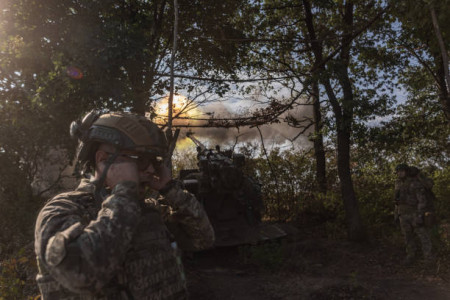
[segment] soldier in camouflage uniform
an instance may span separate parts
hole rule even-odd
[[[406,255],[405,264],[411,264],[414,260],[416,256],[417,246],[415,240],[415,234],[419,238],[422,248],[423,256],[426,261],[431,261],[433,257],[432,254],[432,247],[429,230],[424,224],[424,219],[425,213],[430,205],[427,201],[425,194],[425,188],[418,176],[410,176],[409,171],[410,167],[405,164],[401,164],[396,167],[397,179],[395,186],[395,215],[398,217],[406,245]]]
[[[177,244],[183,249],[195,250],[209,248],[214,243],[214,233],[204,209],[194,196],[183,189],[180,182],[171,179],[170,169],[161,161],[167,150],[165,136],[157,126],[143,117],[124,113],[98,114],[92,111],[83,121],[72,123],[71,133],[79,137],[80,141],[77,157],[85,168],[93,167],[94,173],[91,179],[83,179],[76,190],[58,195],[49,201],[39,213],[35,230],[35,249],[39,270],[37,281],[43,300],[82,299],[187,299],[185,278]],[[145,197],[149,190],[158,191],[158,197]]]

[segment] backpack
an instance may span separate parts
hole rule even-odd
[[[409,167],[408,174],[411,177],[416,177],[423,186],[424,186],[425,190],[425,195],[427,202],[427,211],[434,212],[434,204],[437,198],[436,197],[432,190],[434,183],[432,179],[428,177],[423,173],[416,167]]]
[[[436,200],[436,197],[433,191],[432,190],[434,183],[432,179],[427,177],[422,173],[419,173],[418,178],[425,188],[425,195],[427,199],[427,203],[428,202],[433,206]]]

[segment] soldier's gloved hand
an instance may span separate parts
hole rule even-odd
[[[151,175],[152,177],[150,181],[150,187],[153,189],[158,191],[165,187],[168,182],[172,179],[171,169],[165,164],[164,163],[159,166],[155,168],[154,167],[154,171]]]

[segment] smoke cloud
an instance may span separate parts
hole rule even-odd
[[[217,144],[222,145],[233,145],[237,142],[239,143],[256,141],[260,141],[261,137],[257,128],[248,126],[237,128],[193,128],[187,129],[183,128],[180,134],[180,139],[182,140],[188,130],[192,131],[199,140],[211,147]],[[268,145],[279,145],[287,143],[296,137],[302,130],[288,125],[284,120],[287,116],[291,116],[298,120],[305,118],[312,118],[312,106],[304,105],[295,108],[284,113],[280,118],[281,122],[277,123],[259,126],[265,143]],[[222,103],[213,103],[197,109],[197,116],[202,115],[204,119],[210,117],[217,118],[235,118],[245,111],[252,113],[248,103],[239,102],[232,105],[232,109]],[[312,146],[310,141],[308,140],[308,136],[313,129],[312,125],[305,133],[297,137],[293,142],[297,147],[308,148]],[[202,125],[207,124],[207,121],[198,121],[174,120],[174,125]],[[183,146],[189,145],[186,141],[182,141]]]

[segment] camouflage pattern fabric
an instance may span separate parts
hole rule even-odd
[[[402,231],[405,240],[407,256],[412,258],[416,256],[417,249],[417,245],[415,239],[415,234],[419,238],[422,248],[423,255],[425,259],[432,257],[432,246],[430,238],[429,230],[422,224],[416,224],[417,218],[417,214],[402,214],[399,218]]]
[[[426,208],[428,205],[427,200],[425,194],[425,188],[421,181],[416,177],[408,177],[403,180],[397,180],[395,185],[396,195],[398,195],[396,201],[399,206],[405,206],[404,209],[408,210],[407,206],[413,207],[417,211],[420,213],[424,213]]]
[[[209,248],[213,244],[215,237],[213,229],[206,213],[201,203],[196,199],[194,195],[185,190],[181,182],[174,180],[174,185],[165,194],[160,196],[156,201],[164,221],[170,230],[181,249],[190,251]],[[147,199],[146,202],[152,201]]]
[[[187,298],[185,279],[177,245],[163,220],[169,220],[169,227],[176,227],[175,238],[181,233],[185,234],[180,244],[186,245],[190,249],[199,249],[211,246],[214,241],[214,234],[205,212],[195,198],[178,186],[173,186],[163,198],[137,201],[137,185],[132,182],[119,183],[102,203],[97,203],[93,195],[94,185],[84,179],[74,192],[60,194],[47,203],[38,216],[35,231],[35,248],[39,269],[37,280],[43,299],[183,299]]]
[[[424,216],[428,207],[432,206],[432,204],[428,203],[425,193],[425,187],[419,179],[418,177],[405,177],[407,178],[397,180],[395,185],[396,199],[396,203],[398,207],[398,211],[400,223],[406,246],[407,257],[415,257],[417,246],[415,240],[415,235],[417,235],[421,243],[424,258],[430,258],[432,254],[432,248],[429,230],[424,225]]]

